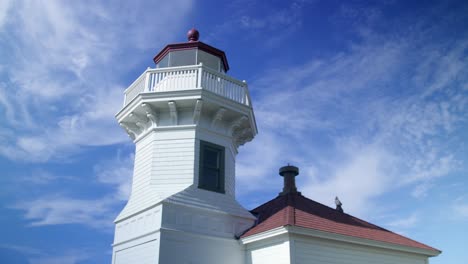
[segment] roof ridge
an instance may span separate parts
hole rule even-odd
[[[362,219],[349,214],[345,212],[340,212],[340,214],[343,214],[354,219],[364,224],[368,224],[369,225],[388,232],[394,233],[394,232],[379,226],[371,223]],[[305,199],[318,205],[326,208],[332,212],[337,212],[336,209],[311,199],[307,197],[301,195],[301,197]]]
[[[279,195],[278,196],[258,206],[248,211],[252,212],[255,211],[268,204],[269,204],[274,201],[282,197],[283,196]]]

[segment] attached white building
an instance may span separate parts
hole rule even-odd
[[[438,250],[396,234],[305,198],[296,190],[294,178],[298,173],[296,166],[281,167],[281,175],[285,177],[285,188],[279,196],[249,212],[235,200],[235,160],[240,146],[253,139],[258,132],[248,89],[246,83],[225,75],[229,68],[225,53],[198,40],[199,32],[193,29],[188,32],[189,42],[167,45],[154,59],[157,68],[149,68],[126,90],[123,108],[115,117],[136,144],[134,172],[131,195],[127,204],[115,221],[116,227],[113,248],[113,264],[189,264],[225,263],[229,264],[294,263],[428,263],[428,258],[440,254]]]

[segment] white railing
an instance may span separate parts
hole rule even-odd
[[[244,105],[251,106],[250,99],[246,83],[235,79],[223,74],[210,69],[201,65],[162,68],[158,69],[148,69],[133,82],[125,91],[124,107],[126,105],[141,93],[163,92],[196,89],[204,89]]]

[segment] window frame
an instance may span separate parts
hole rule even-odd
[[[204,190],[211,191],[225,194],[225,147],[218,145],[205,141],[200,140],[199,161],[198,189],[199,188]],[[204,158],[204,152],[206,148],[216,151],[218,156],[219,168],[215,168],[218,170],[218,179],[217,179],[219,183],[217,188],[213,188],[209,186],[203,185],[202,184],[204,177],[206,169],[214,169],[212,168],[208,168],[204,163],[205,159]]]

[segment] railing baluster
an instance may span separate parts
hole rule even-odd
[[[180,74],[178,75],[179,79],[179,85],[176,87],[180,87],[182,89],[186,89],[186,87],[184,87],[184,71],[180,71]]]
[[[211,75],[211,82],[212,88],[215,92],[216,93],[218,94],[217,91],[216,87],[217,89],[215,77],[213,74],[209,74]]]
[[[215,79],[216,77],[212,74],[211,73],[211,77],[212,89],[216,92],[214,93],[220,94],[217,92],[217,88],[216,90],[217,86],[216,79]]]
[[[182,89],[186,89],[183,86],[183,71],[178,71],[177,74],[177,81],[178,79],[176,86],[173,87],[173,91],[176,87],[180,87]]]
[[[186,86],[187,76],[187,71],[183,70],[185,71],[182,71],[182,76],[181,74],[182,79],[181,81],[182,85],[182,89],[188,89],[187,84]]]
[[[182,80],[181,81],[182,89],[188,89],[187,84],[186,86],[187,76],[187,72],[185,69],[183,72],[182,70],[182,74],[181,76]]]
[[[170,88],[171,92],[176,86],[179,87],[179,86],[178,82],[179,84],[180,75],[179,71],[175,71],[174,73],[173,71],[173,80],[175,81],[171,82],[171,90]]]

